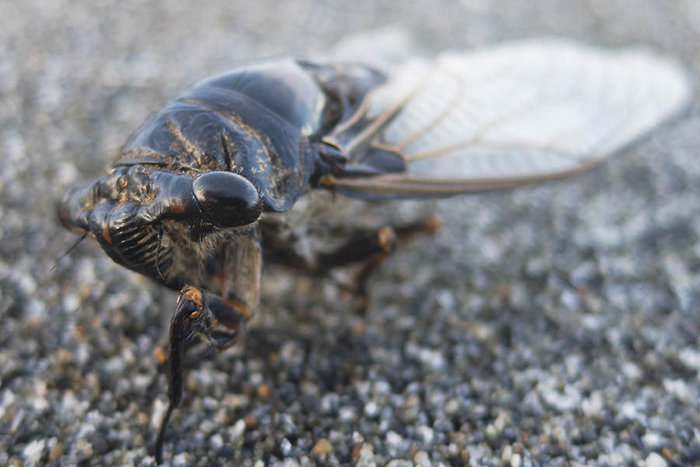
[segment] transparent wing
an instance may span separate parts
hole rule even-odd
[[[645,134],[687,104],[690,98],[690,86],[684,72],[672,62],[645,50],[606,51],[558,39],[541,39],[507,44],[479,52],[444,52],[435,61],[411,60],[397,67],[386,84],[371,93],[356,116],[330,136],[329,140],[343,149],[351,164],[373,165],[371,159],[396,154],[404,160],[405,171],[371,177],[339,178],[332,183],[347,193],[370,198],[450,195],[465,192],[505,188],[563,177],[586,169]]]

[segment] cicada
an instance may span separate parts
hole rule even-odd
[[[130,136],[107,175],[67,190],[57,211],[64,226],[94,238],[114,261],[180,293],[169,327],[169,404],[156,442],[155,457],[160,462],[167,423],[183,392],[182,361],[188,341],[198,338],[213,349],[225,349],[239,338],[258,303],[263,257],[312,274],[355,263],[369,263],[391,251],[397,239],[416,231],[435,229],[435,220],[417,220],[413,225],[354,225],[363,216],[342,214],[350,204],[414,198],[438,198],[552,181],[588,170],[678,112],[689,101],[689,84],[682,70],[669,60],[644,50],[605,51],[554,38],[511,43],[480,51],[446,52],[431,60],[411,58],[379,68],[358,63],[319,63],[288,58],[253,63],[194,84],[150,117]]]

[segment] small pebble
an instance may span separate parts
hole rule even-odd
[[[333,452],[333,447],[331,443],[326,439],[322,438],[317,440],[311,452],[316,455],[323,456],[329,454]]]
[[[25,461],[30,464],[37,464],[41,458],[45,445],[45,440],[34,440],[28,444],[22,451],[23,457]]]
[[[666,467],[667,463],[663,457],[657,453],[653,452],[646,457],[645,462],[646,467]]]

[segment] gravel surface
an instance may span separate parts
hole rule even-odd
[[[547,186],[439,202],[436,207],[446,226],[433,238],[422,238],[398,252],[377,271],[371,283],[371,304],[363,317],[334,281],[295,277],[272,267],[265,271],[262,298],[254,328],[246,347],[225,352],[188,371],[183,408],[174,415],[165,454],[174,465],[576,465],[700,465],[700,110],[695,104],[686,116],[590,174]],[[133,127],[185,85],[256,56],[318,53],[350,32],[395,23],[407,26],[426,53],[450,46],[479,46],[504,39],[557,34],[605,46],[647,44],[685,63],[695,82],[700,69],[700,4],[694,0],[601,0],[367,1],[203,2],[129,1],[0,0],[0,198],[0,465],[148,465],[159,414],[166,405],[165,374],[154,356],[164,339],[176,295],[112,263],[93,242],[84,242],[52,271],[57,259],[76,238],[56,223],[53,203],[67,184],[101,174]]]

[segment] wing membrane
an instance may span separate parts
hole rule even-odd
[[[547,39],[511,43],[480,52],[444,52],[435,61],[411,60],[397,67],[386,84],[369,94],[355,121],[362,124],[340,129],[329,138],[349,154],[349,163],[367,163],[367,149],[373,147],[400,154],[406,162],[407,171],[365,179],[337,178],[331,182],[346,193],[369,198],[426,196],[445,196],[458,193],[510,187],[558,178],[587,169],[643,135],[687,104],[690,97],[690,86],[683,71],[670,61],[645,50],[607,51],[588,47],[563,40]]]

